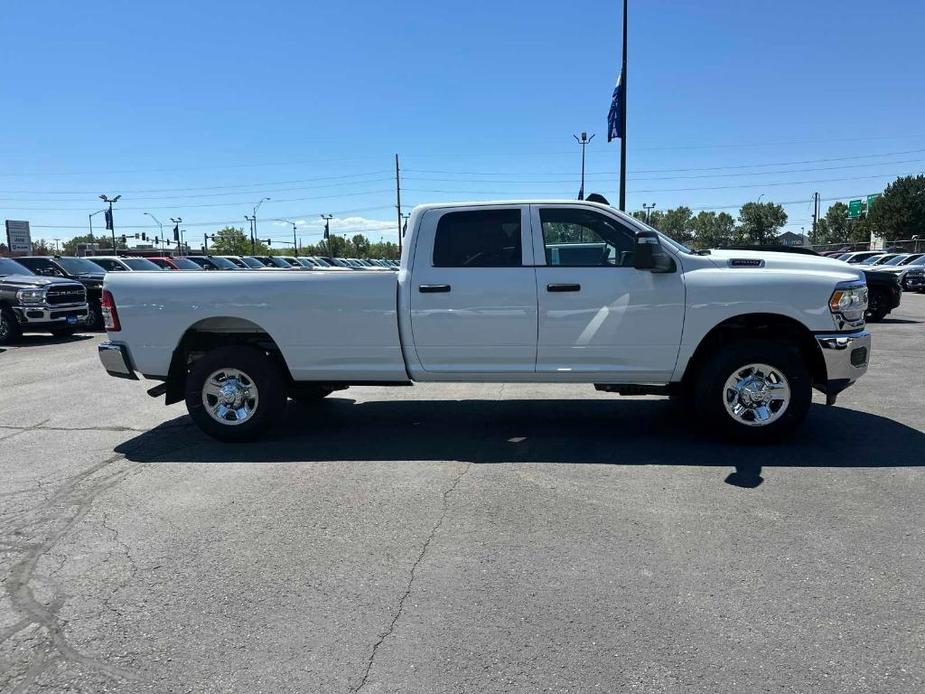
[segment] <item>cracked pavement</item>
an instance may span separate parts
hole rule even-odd
[[[106,377],[96,361],[96,335],[68,342],[35,335],[0,355],[0,692],[586,692],[909,692],[925,690],[925,411],[925,397],[925,296],[907,295],[892,321],[874,327],[874,361],[868,375],[831,409],[815,404],[806,428],[789,444],[772,448],[730,446],[707,439],[660,398],[623,399],[582,386],[434,385],[395,389],[351,388],[308,410],[291,403],[277,432],[264,442],[236,447],[209,441],[190,425],[182,404],[166,408],[139,384]],[[741,461],[761,468],[759,484],[738,486],[731,471]]]

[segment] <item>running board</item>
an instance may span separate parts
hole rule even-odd
[[[670,394],[670,385],[644,384],[594,384],[595,390],[616,393],[626,396],[634,396],[655,395],[666,396]]]

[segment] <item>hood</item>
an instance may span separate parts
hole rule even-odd
[[[35,275],[24,275],[9,275],[0,277],[0,284],[18,288],[27,288],[44,287],[50,285],[72,285],[81,283],[72,280],[61,278],[46,277]]]
[[[839,281],[864,280],[863,272],[844,262],[822,256],[799,253],[765,251],[720,249],[711,251],[707,258],[720,268],[725,268],[734,271],[742,269],[759,271],[763,269],[773,271],[785,271],[829,274]]]

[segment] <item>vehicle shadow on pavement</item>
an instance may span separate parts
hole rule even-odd
[[[348,398],[332,397],[308,409],[291,401],[279,424],[265,440],[245,444],[225,444],[207,438],[185,417],[174,419],[119,446],[116,450],[133,462],[234,463],[271,463],[329,461],[461,461],[485,464],[537,462],[543,463],[704,466],[732,467],[737,459],[749,462],[726,480],[729,484],[746,487],[759,485],[761,467],[898,467],[925,466],[925,433],[883,417],[853,410],[814,404],[805,425],[789,442],[768,446],[741,446],[712,438],[687,419],[684,410],[666,400],[392,400],[355,402]],[[176,445],[165,452],[164,438],[171,438]]]
[[[58,337],[50,335],[36,334],[30,334],[22,335],[9,346],[16,347],[47,346],[80,342],[94,338],[94,334],[79,333],[67,336]]]

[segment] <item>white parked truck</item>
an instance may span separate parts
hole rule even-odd
[[[351,385],[407,385],[413,382],[537,382],[587,384],[623,395],[673,395],[714,430],[742,440],[770,441],[788,433],[807,416],[813,386],[827,395],[828,404],[867,370],[871,342],[863,321],[867,293],[862,272],[833,259],[790,253],[728,250],[693,252],[637,220],[599,203],[576,201],[513,201],[422,205],[413,210],[408,224],[399,272],[279,273],[248,271],[221,273],[108,273],[103,306],[110,341],[99,346],[101,362],[112,376],[160,380],[148,393],[165,396],[168,404],[185,399],[191,417],[204,432],[220,440],[239,441],[257,438],[276,421],[288,397],[301,401],[318,399]]]

